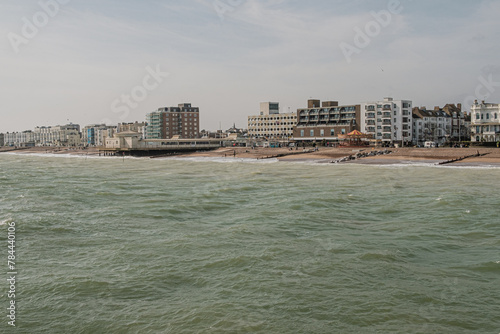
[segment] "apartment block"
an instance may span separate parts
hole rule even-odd
[[[260,104],[260,114],[258,115],[248,117],[248,136],[252,138],[267,138],[271,139],[290,138],[293,134],[293,129],[297,122],[297,117],[296,113],[279,113],[279,102],[264,102]]]
[[[34,132],[35,141],[37,146],[77,146],[81,145],[80,125],[74,124],[71,123],[66,125],[48,126],[35,127]]]
[[[178,107],[170,107],[160,108],[156,111],[150,113],[146,115],[146,120],[147,124],[146,131],[146,139],[170,139],[175,136],[185,139],[196,138],[199,136],[199,107],[194,107],[189,103],[178,104]]]
[[[104,124],[93,124],[85,126],[82,130],[82,141],[83,145],[88,146],[105,146],[106,138],[110,138],[113,137],[117,130],[117,126],[108,126]]]
[[[477,100],[471,107],[471,142],[479,142],[492,143],[500,141],[500,104],[486,103],[483,101],[479,104]]]
[[[31,147],[35,146],[35,136],[34,132],[30,130],[25,130],[27,131],[17,132],[12,132],[10,133],[8,132],[4,134],[4,145],[7,146],[28,147]]]
[[[320,140],[337,141],[339,135],[344,135],[349,133],[354,130],[359,130],[360,119],[361,115],[361,105],[349,105],[339,106],[338,101],[324,101],[322,104],[320,100],[308,100],[308,108],[298,109],[297,114],[298,121],[293,134],[294,139],[298,141],[311,141]]]
[[[361,108],[361,131],[370,135],[377,140],[386,143],[391,143],[408,144],[412,142],[412,101],[408,100],[395,100],[391,97],[387,97],[380,101],[362,103]]]

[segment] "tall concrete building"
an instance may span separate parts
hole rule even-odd
[[[298,109],[297,111],[298,123],[294,130],[294,139],[298,141],[310,141],[321,140],[334,141],[338,140],[338,136],[347,134],[354,130],[359,130],[359,126],[361,110],[360,105],[351,105],[339,106],[338,101],[324,101],[322,104],[320,100],[308,100],[308,108]]]
[[[492,143],[500,141],[500,104],[486,103],[483,101],[479,104],[477,99],[471,108],[471,142],[479,142]]]
[[[156,111],[150,113],[146,115],[147,128],[146,129],[146,139],[170,139],[175,136],[178,136],[184,139],[197,138],[199,134],[199,107],[192,107],[190,103],[185,103],[183,104],[179,104],[178,107],[170,107],[160,108]]]
[[[289,138],[293,135],[293,129],[297,122],[297,115],[294,113],[279,113],[279,102],[264,102],[260,104],[260,114],[258,115],[248,117],[248,136],[252,138],[284,139]]]
[[[413,138],[412,129],[412,101],[408,100],[400,100],[396,101],[392,98],[388,97],[381,101],[361,103],[361,132],[371,135],[375,139],[385,143],[411,144]]]

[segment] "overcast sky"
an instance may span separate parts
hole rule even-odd
[[[283,113],[305,107],[308,99],[336,100],[343,104],[352,104],[381,99],[385,96],[413,100],[414,105],[432,107],[449,103],[464,103],[474,97],[500,103],[500,20],[500,0],[399,0],[384,1],[374,0],[186,0],[180,1],[134,0],[0,0],[0,117],[0,132],[28,130],[38,125],[56,125],[71,122],[83,125],[104,122],[109,124],[145,120],[145,114],[159,108],[188,102],[200,108],[201,128],[212,130],[233,126],[247,128],[247,116],[258,114],[260,101],[278,101]],[[391,13],[379,16],[379,24],[372,13]],[[360,37],[359,31],[369,31],[369,36]]]

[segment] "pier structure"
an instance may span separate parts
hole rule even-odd
[[[123,132],[115,135],[115,137],[107,138],[105,147],[99,148],[99,154],[108,155],[122,155],[145,156],[176,154],[199,151],[219,149],[223,144],[223,140],[219,138],[215,139],[206,138],[200,139],[182,139],[178,138],[168,139],[139,139],[140,134],[135,132]]]

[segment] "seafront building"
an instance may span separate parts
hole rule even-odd
[[[105,146],[106,138],[113,137],[117,130],[117,126],[110,126],[103,124],[93,124],[85,126],[82,130],[82,142],[84,146]]]
[[[425,142],[431,141],[441,146],[450,139],[452,122],[452,117],[438,107],[433,110],[428,110],[424,107],[420,108],[416,107],[412,109],[413,125],[413,144],[416,145],[424,146]]]
[[[8,132],[4,134],[4,144],[5,146],[28,147],[34,147],[35,145],[35,136],[34,132],[30,130],[25,130],[27,131],[17,132],[12,132],[10,133]]]
[[[35,141],[36,146],[71,146],[73,147],[81,145],[81,141],[80,126],[77,124],[73,124],[71,123],[66,125],[48,126],[39,126],[35,127],[34,131],[34,135]]]
[[[345,135],[354,130],[359,130],[361,111],[361,105],[349,105],[339,106],[338,101],[324,101],[322,104],[320,100],[308,100],[308,107],[297,110],[298,123],[294,130],[293,135],[295,141],[313,141],[322,140],[334,142],[338,141],[340,135]]]
[[[249,116],[248,119],[248,137],[253,138],[282,139],[287,139],[293,136],[293,130],[297,123],[297,113],[279,113],[279,102],[262,102],[260,105],[260,111],[259,115]]]
[[[462,111],[462,104],[447,104],[441,109],[451,117],[451,132],[449,136],[450,141],[470,141],[470,115],[468,115]]]
[[[147,124],[146,122],[139,122],[135,121],[137,122],[125,123],[118,123],[117,129],[117,133],[128,132],[136,132],[141,134],[140,139],[141,139],[145,138],[146,134]]]
[[[471,141],[475,142],[492,143],[500,141],[500,104],[486,103],[483,101],[479,104],[477,99],[471,108]]]
[[[387,144],[394,144],[407,145],[411,143],[413,134],[412,129],[412,101],[408,100],[395,100],[390,97],[386,97],[383,101],[369,102],[362,103],[361,108],[361,131],[371,136],[378,141]]]
[[[146,114],[146,121],[147,125],[146,130],[146,139],[170,139],[174,137],[187,139],[188,138],[197,138],[199,135],[199,107],[194,107],[189,103],[178,104],[178,107],[170,107],[160,108],[156,111]]]

